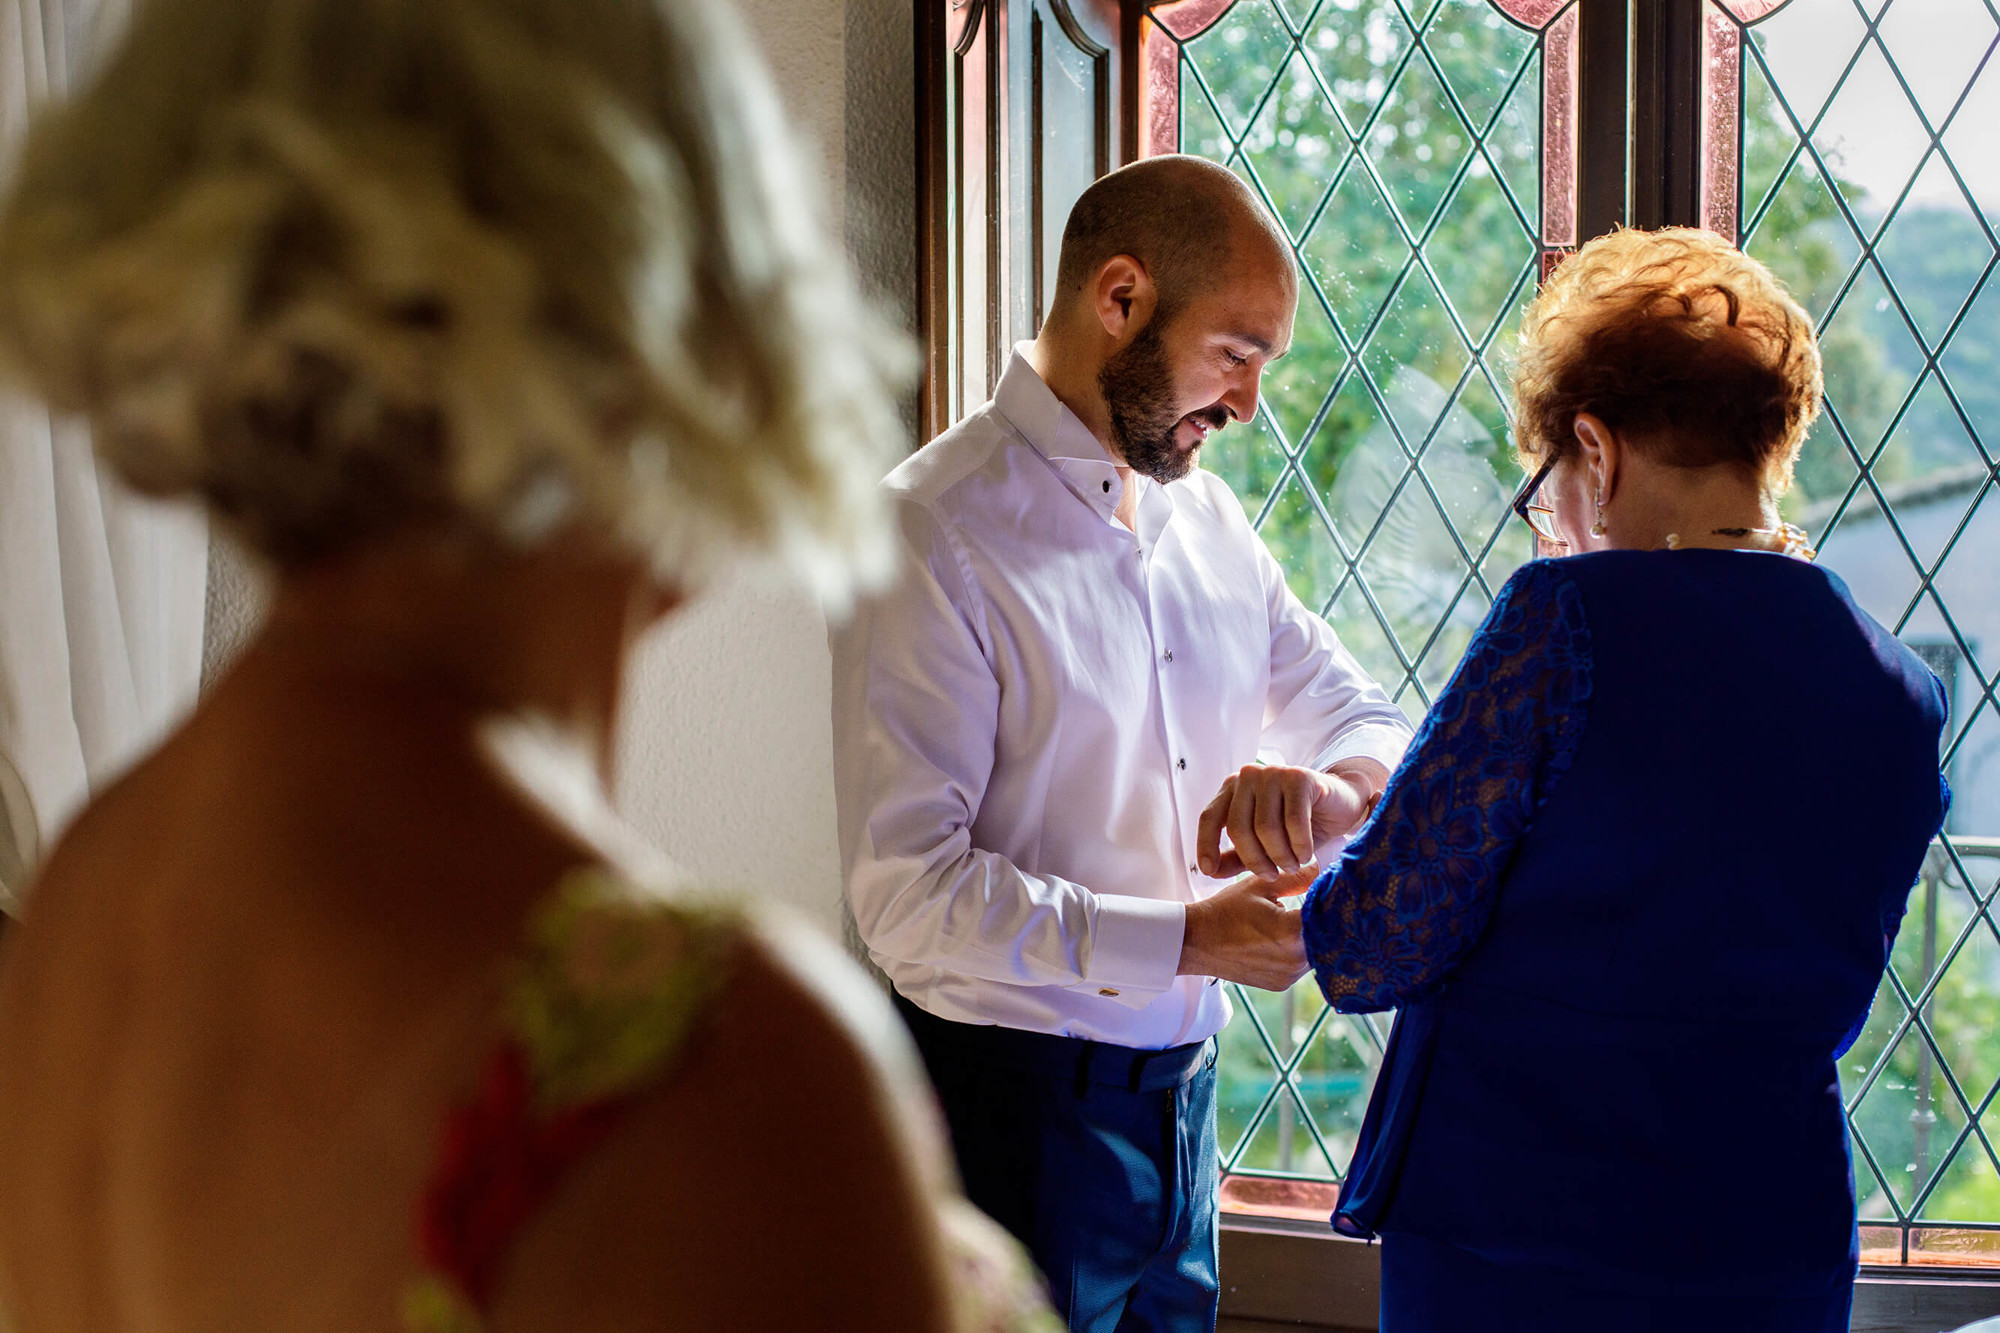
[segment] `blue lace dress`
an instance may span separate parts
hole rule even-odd
[[[1340,1012],[1400,1010],[1333,1222],[1346,1235],[1383,1237],[1383,1333],[1686,1329],[1819,1333],[1846,1329],[1855,1264],[1852,1180],[1834,1061],[1863,1023],[1912,883],[1948,800],[1935,764],[1946,703],[1934,675],[1854,603],[1837,577],[1804,562],[1759,552],[1692,551],[1595,554],[1526,565],[1507,583],[1393,779],[1373,820],[1306,896],[1307,951],[1326,998]],[[1868,819],[1857,821],[1840,773],[1870,772]],[[1755,1220],[1754,1244],[1726,1220]]]

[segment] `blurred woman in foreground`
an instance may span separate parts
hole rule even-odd
[[[1555,559],[1529,562],[1508,581],[1363,833],[1312,889],[1303,908],[1307,950],[1328,1000],[1341,1012],[1400,1011],[1334,1221],[1344,1233],[1383,1237],[1383,1331],[1825,1333],[1846,1329],[1855,1267],[1855,1205],[1835,1059],[1859,1034],[1925,851],[1947,809],[1936,756],[1947,703],[1937,679],[1824,570],[1775,507],[1820,400],[1820,364],[1809,322],[1763,267],[1708,233],[1623,231],[1592,242],[1558,269],[1527,315],[1516,392],[1520,448],[1532,479],[1517,505]]]
[[[1040,1327],[1046,1319],[1020,1256],[956,1197],[889,1007],[827,946],[691,894],[621,828],[601,795],[622,665],[632,640],[735,555],[773,552],[836,594],[877,562],[875,482],[894,429],[884,341],[867,325],[805,219],[765,79],[707,7],[673,0],[150,0],[94,84],[35,128],[0,226],[0,346],[53,404],[90,415],[103,454],[147,492],[198,495],[282,574],[269,628],[178,734],[80,817],[49,861],[0,972],[0,1303],[21,1333],[134,1329],[531,1329],[746,1328],[898,1330]]]

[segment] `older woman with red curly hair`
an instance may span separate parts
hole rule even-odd
[[[1776,508],[1820,399],[1819,353],[1807,318],[1762,266],[1708,233],[1679,230],[1601,237],[1561,266],[1528,312],[1516,388],[1519,448],[1533,477],[1517,504],[1548,553],[1510,578],[1363,833],[1313,886],[1303,909],[1308,951],[1327,999],[1341,1012],[1400,1011],[1333,1224],[1345,1234],[1383,1238],[1383,1333],[1689,1329],[1816,1333],[1847,1329],[1855,1265],[1855,1199],[1835,1062],[1864,1022],[1912,883],[1949,802],[1935,763],[1946,703],[1939,681],[1826,571]],[[1712,1220],[1755,1216],[1755,1239]]]

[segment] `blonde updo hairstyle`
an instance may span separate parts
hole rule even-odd
[[[1559,265],[1525,314],[1515,381],[1516,437],[1525,466],[1560,460],[1579,449],[1573,426],[1579,412],[1595,414],[1640,452],[1678,467],[1736,466],[1777,496],[1790,486],[1795,459],[1822,402],[1821,360],[1810,320],[1764,265],[1707,231],[1676,228],[1650,232],[1624,228],[1593,240]]]
[[[302,566],[403,528],[434,527],[516,545],[579,526],[621,543],[673,584],[696,583],[732,552],[776,552],[835,597],[883,558],[874,487],[899,430],[893,400],[906,352],[866,314],[819,237],[766,78],[727,16],[693,0],[144,0],[97,78],[33,125],[0,224],[0,352],[55,407],[89,415],[99,450],[143,492],[201,494],[247,541],[283,566]]]

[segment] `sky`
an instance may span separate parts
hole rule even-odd
[[[1869,10],[1881,13],[1879,45],[1871,40],[1823,121],[1814,140],[1835,171],[1867,189],[1876,207],[1892,202],[1922,158],[1930,137],[1899,83],[1888,57],[1893,57],[1934,126],[1944,120],[1977,71],[1978,79],[1944,136],[1944,145],[1982,208],[1991,216],[2000,213],[2000,51],[1995,51],[1996,25],[1983,0],[1888,0],[1860,0]],[[1868,32],[1857,0],[1794,0],[1753,29],[1779,86],[1804,122],[1810,123]],[[1965,208],[1964,197],[1941,162],[1933,155],[1912,193],[1912,203]]]

